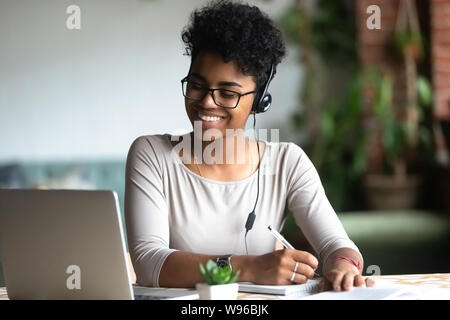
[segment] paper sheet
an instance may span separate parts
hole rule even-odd
[[[246,282],[239,282],[239,292],[246,292],[266,294],[286,295],[305,296],[313,294],[318,292],[319,280],[313,279],[314,280],[309,279],[305,284],[279,285],[258,285]]]

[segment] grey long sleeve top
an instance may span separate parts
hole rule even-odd
[[[128,243],[131,258],[139,285],[159,286],[159,274],[165,260],[174,250],[179,250],[202,254],[212,254],[216,255],[229,254],[241,255],[246,254],[244,238],[246,220],[255,203],[257,190],[257,171],[245,179],[237,181],[218,181],[202,177],[185,166],[173,148],[168,134],[141,136],[135,140],[129,150],[126,168],[125,213]],[[275,247],[275,239],[267,228],[268,224],[280,231],[289,211],[293,213],[296,223],[318,255],[320,260],[325,262],[328,256],[337,249],[345,247],[359,251],[355,244],[350,240],[326,196],[317,171],[303,150],[292,142],[270,142],[262,140],[266,146],[260,162],[260,188],[259,199],[255,210],[256,219],[252,229],[247,236],[248,253],[258,255],[273,251]]]

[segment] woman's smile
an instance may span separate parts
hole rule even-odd
[[[201,121],[202,128],[208,129],[211,128],[216,128],[220,127],[227,118],[226,116],[218,115],[213,113],[209,113],[196,110],[195,113],[194,121]]]

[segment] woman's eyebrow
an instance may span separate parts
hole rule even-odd
[[[230,81],[222,81],[218,83],[221,86],[237,86],[243,88],[241,87],[243,86],[238,83]],[[204,82],[206,82],[206,79],[202,76],[199,74],[194,72],[189,75],[192,76]]]
[[[223,82],[219,82],[219,85],[224,86],[234,86],[243,87],[238,83],[234,82],[230,82],[224,81]]]

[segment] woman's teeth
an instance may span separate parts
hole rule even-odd
[[[218,121],[222,119],[222,117],[214,117],[206,116],[199,114],[199,118],[205,121]]]

